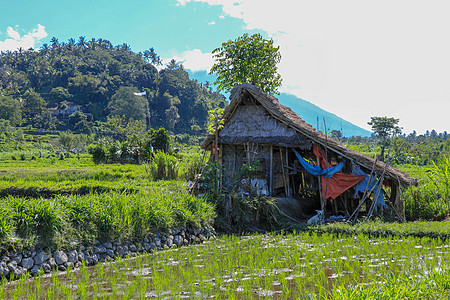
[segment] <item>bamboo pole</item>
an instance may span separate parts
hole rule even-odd
[[[273,193],[273,188],[274,184],[273,179],[273,145],[270,145],[270,166],[269,183],[269,191],[271,197]]]
[[[320,199],[321,209],[323,213],[322,214],[322,222],[324,222],[325,218],[325,209],[324,201],[322,193],[322,190],[321,177],[319,174],[318,179],[319,191]],[[320,162],[319,158],[317,158],[317,162],[320,167]]]
[[[282,172],[284,185],[286,197],[288,197],[287,185],[285,173],[283,161],[282,147],[281,146],[279,147],[280,153],[280,161]]]
[[[286,174],[287,180],[287,185],[288,197],[289,197],[293,196],[291,194],[290,182],[290,178],[289,174]],[[288,152],[288,148],[287,147],[285,148],[286,156],[285,154],[286,158],[286,166],[289,166]]]

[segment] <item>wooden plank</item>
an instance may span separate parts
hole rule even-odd
[[[280,157],[280,163],[282,171],[283,177],[284,186],[285,190],[285,195],[288,196],[287,185],[285,173],[283,161],[283,151],[282,147],[279,147]]]
[[[270,184],[269,191],[271,197],[273,193],[273,185],[274,187],[273,178],[273,145],[270,145],[270,163],[269,186]]]
[[[287,180],[287,185],[288,197],[291,197],[291,191],[290,182],[290,178],[289,174],[286,174]],[[289,166],[289,160],[288,156],[289,157],[288,149],[286,146],[285,150],[286,166]]]

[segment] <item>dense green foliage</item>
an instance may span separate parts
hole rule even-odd
[[[388,140],[386,144],[389,149],[389,160],[391,164],[419,180],[419,186],[403,189],[403,195],[405,199],[405,209],[407,220],[442,220],[450,216],[450,140],[446,131],[438,134],[435,130],[427,131],[424,135],[418,135],[414,132],[408,135],[400,135]],[[344,138],[340,140],[348,145],[348,147],[371,157],[376,157],[381,151],[381,138],[374,136],[370,138]]]
[[[270,94],[277,93],[282,80],[277,71],[277,65],[281,59],[281,55],[279,52],[279,47],[274,46],[273,40],[266,40],[259,34],[254,34],[250,36],[247,33],[233,41],[231,40],[222,44],[220,48],[213,50],[213,58],[215,58],[215,62],[209,73],[217,73],[217,78],[216,83],[219,90],[224,90],[228,92],[237,85],[243,83],[250,83],[261,88],[265,92]]]
[[[381,149],[380,157],[381,161],[384,161],[384,152],[388,142],[391,137],[401,133],[401,129],[398,125],[399,119],[384,117],[371,117],[371,121],[367,124],[372,126],[372,131],[374,132],[376,137],[380,139],[380,143]]]
[[[77,42],[71,38],[66,44],[53,37],[51,45],[45,44],[38,50],[3,51],[0,56],[0,119],[7,119],[14,125],[21,124],[47,128],[56,125],[62,129],[73,129],[62,114],[58,120],[52,120],[43,108],[45,105],[64,110],[68,105],[59,106],[62,101],[71,101],[86,114],[93,117],[93,121],[105,121],[107,116],[120,115],[124,114],[129,118],[140,120],[150,119],[152,127],[164,127],[175,132],[192,132],[205,127],[208,117],[208,109],[226,105],[224,96],[212,91],[211,87],[190,79],[182,65],[176,64],[159,70],[155,66],[160,66],[160,60],[153,48],[140,53],[134,53],[127,44],[114,46],[109,41],[102,39],[92,39],[88,41],[82,36]],[[124,109],[124,101],[132,101],[133,109]],[[135,96],[130,92],[146,92],[144,96]]]

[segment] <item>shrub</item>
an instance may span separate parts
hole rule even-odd
[[[107,158],[106,151],[101,145],[97,144],[89,147],[88,151],[92,156],[92,158],[95,164],[103,163],[106,162],[106,156]]]

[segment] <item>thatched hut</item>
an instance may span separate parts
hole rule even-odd
[[[314,129],[289,108],[280,104],[276,98],[265,93],[260,89],[250,84],[240,84],[231,91],[230,104],[224,111],[224,124],[217,136],[217,156],[212,154],[216,151],[214,135],[209,135],[202,144],[202,148],[211,151],[211,159],[218,158],[225,168],[222,185],[226,188],[233,179],[233,175],[241,169],[242,165],[259,161],[261,168],[256,176],[259,181],[255,185],[259,194],[293,200],[299,208],[297,212],[299,218],[308,216],[316,209],[324,208],[328,215],[344,213],[348,216],[361,207],[360,203],[365,202],[362,210],[370,214],[370,207],[375,198],[383,198],[383,207],[390,207],[400,219],[404,214],[404,206],[399,187],[417,185],[417,180],[389,165],[349,149],[344,145]],[[338,166],[341,177],[327,177],[330,168]],[[368,183],[362,190],[359,178],[365,178]],[[322,175],[317,175],[307,165],[322,172]],[[355,193],[355,188],[359,182],[360,193]],[[373,182],[379,183],[373,188]],[[351,180],[358,182],[352,185]]]

